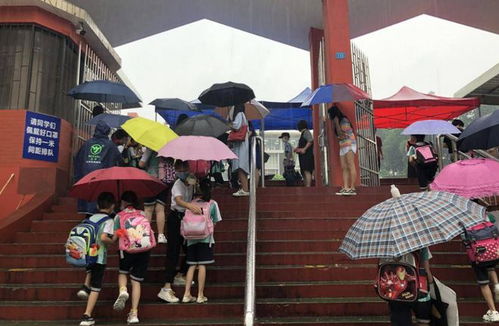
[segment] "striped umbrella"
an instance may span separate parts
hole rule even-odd
[[[431,191],[425,192],[411,193],[389,199],[367,210],[352,226],[347,233],[339,250],[352,259],[379,258],[394,258],[433,245],[449,241],[463,232],[463,226],[470,227],[485,220],[485,208],[465,198],[446,192]]]

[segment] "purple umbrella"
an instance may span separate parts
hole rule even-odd
[[[461,131],[451,124],[450,122],[442,120],[422,120],[413,123],[404,129],[402,133],[404,135],[428,135],[451,134],[459,134]]]

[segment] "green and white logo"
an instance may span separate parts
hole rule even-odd
[[[91,155],[99,155],[101,153],[104,146],[99,144],[95,144],[91,146],[90,151]]]

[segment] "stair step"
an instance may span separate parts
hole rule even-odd
[[[140,326],[160,326],[164,325],[189,326],[193,325],[200,326],[210,326],[212,325],[229,326],[243,325],[241,318],[222,318],[218,319],[208,318],[202,318],[176,319],[166,318],[162,320],[146,320],[140,319]],[[33,320],[19,321],[0,321],[0,326],[54,326],[54,321],[37,321]],[[56,326],[73,326],[78,325],[79,320],[59,320]],[[105,321],[105,325],[114,326],[120,326],[124,325],[127,316],[124,316],[122,321]],[[97,318],[97,324],[100,325],[101,320]]]
[[[347,326],[358,325],[373,324],[377,326],[389,326],[390,324],[388,316],[361,316],[319,317],[315,316],[311,317],[306,316],[304,317],[292,317],[270,318],[258,318],[258,325],[305,325],[324,326],[328,325],[341,326]],[[490,325],[490,323],[486,323],[480,317],[460,317],[460,325],[468,325],[481,326]]]

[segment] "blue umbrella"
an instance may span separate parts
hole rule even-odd
[[[308,98],[301,105],[302,107],[309,106],[317,104],[326,103],[332,103],[333,101],[333,86],[331,85],[323,85],[313,91]]]
[[[442,120],[420,120],[422,121],[417,121],[405,128],[401,134],[406,135],[428,135],[451,134],[459,134],[460,130],[453,126],[450,122]]]
[[[92,101],[104,103],[137,103],[141,102],[137,95],[128,87],[122,83],[118,83],[105,80],[96,80],[94,81],[85,82],[75,87],[68,92],[68,95],[76,99]]]
[[[499,146],[499,110],[496,110],[492,113],[474,120],[461,134],[457,143],[458,149],[465,152],[474,149],[481,149],[486,150],[494,147]]]
[[[178,98],[158,98],[151,102],[150,105],[154,105],[156,107],[156,111],[163,110],[189,111],[203,112],[193,103],[182,100]]]
[[[91,125],[97,125],[99,121],[103,121],[111,128],[118,128],[128,120],[132,118],[128,116],[113,114],[103,113],[94,117],[88,121],[87,120],[86,124]]]

